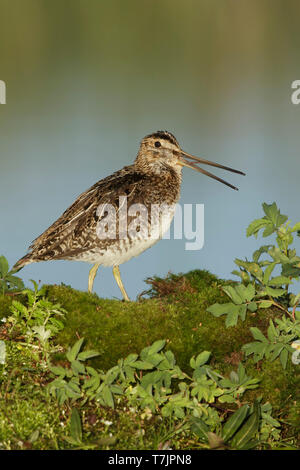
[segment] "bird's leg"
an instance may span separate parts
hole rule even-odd
[[[113,269],[113,274],[118,285],[122,293],[123,297],[125,301],[130,301],[130,300],[123,285],[120,274],[119,266],[114,266]]]
[[[100,265],[100,263],[96,263],[90,270],[89,272],[88,285],[88,292],[91,293],[92,293],[93,285],[95,277],[97,273],[98,269]]]

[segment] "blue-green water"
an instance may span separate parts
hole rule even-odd
[[[246,171],[247,177],[214,172],[240,187],[239,193],[188,169],[184,170],[181,203],[203,203],[205,207],[205,246],[200,252],[184,251],[185,240],[163,240],[139,257],[123,265],[120,269],[129,295],[133,297],[146,287],[143,280],[151,275],[205,268],[227,278],[234,267],[233,258],[250,256],[260,242],[246,238],[245,229],[251,220],[261,216],[261,202],[275,202],[295,222],[300,220],[299,202],[300,149],[300,107],[291,103],[291,82],[300,78],[299,58],[300,34],[297,22],[300,6],[298,1],[260,0],[141,1],[17,0],[11,2],[0,0],[0,77],[7,85],[7,104],[0,106],[0,251],[12,264],[25,253],[30,242],[52,223],[80,193],[103,177],[133,161],[142,137],[158,128],[172,131],[186,151]],[[47,262],[28,266],[21,272],[26,282],[32,278],[47,283],[64,283],[86,290],[89,264],[67,262]],[[104,297],[120,296],[110,269],[100,270],[95,282],[95,292]]]

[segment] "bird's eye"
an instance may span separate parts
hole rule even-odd
[[[161,148],[161,143],[158,141],[155,142],[155,147],[159,148],[160,146]]]

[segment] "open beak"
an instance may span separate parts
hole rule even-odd
[[[191,155],[181,150],[182,151],[178,152],[179,156],[178,164],[182,166],[188,167],[219,181],[233,189],[238,191],[238,188],[232,185],[224,180],[205,170],[197,166],[195,162],[216,167],[239,174],[244,175],[246,174],[241,171],[216,163]],[[188,158],[189,160],[185,159]]]

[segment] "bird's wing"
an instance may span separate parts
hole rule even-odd
[[[111,204],[118,210],[119,197],[123,195],[131,199],[136,191],[140,192],[142,188],[143,175],[135,172],[131,166],[122,169],[98,182],[78,197],[75,201],[52,225],[33,241],[29,248],[33,257],[40,259],[48,255],[48,260],[71,255],[75,252],[84,251],[87,249],[89,235],[99,219],[97,212],[99,205]]]

